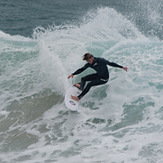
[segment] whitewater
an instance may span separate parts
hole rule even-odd
[[[108,7],[100,7],[94,11],[90,10],[83,18],[79,24],[52,25],[47,28],[39,27],[35,28],[32,38],[16,35],[10,35],[0,30],[0,162],[5,163],[13,163],[17,162],[26,163],[40,163],[44,162],[71,163],[132,163],[163,163],[163,52],[163,43],[157,36],[146,36],[136,27],[134,23],[112,8]],[[93,71],[89,69],[71,80],[66,77],[85,64],[81,57],[87,52],[91,53],[97,57],[102,57],[112,62],[128,67],[128,72],[108,66],[110,74],[110,81],[105,85],[92,88],[87,95],[82,98],[78,112],[72,112],[67,110],[64,104],[64,95],[69,86],[76,82],[79,82],[81,77]]]

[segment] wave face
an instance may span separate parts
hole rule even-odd
[[[33,33],[33,38],[28,38],[21,36],[12,36],[1,31],[0,36],[0,122],[0,162],[55,162],[64,163],[65,161],[73,163],[80,162],[126,162],[162,162],[163,148],[163,104],[162,100],[163,88],[163,54],[163,42],[158,37],[146,36],[136,27],[134,23],[111,7],[102,7],[95,10],[90,10],[84,17],[79,25],[71,24],[55,26],[51,26],[46,29],[42,27],[36,28]],[[78,112],[71,112],[67,110],[64,105],[64,95],[66,90],[72,83],[80,81],[80,77],[93,71],[89,70],[75,77],[75,80],[67,80],[67,76],[85,64],[82,60],[82,55],[88,51],[98,57],[103,57],[109,60],[128,67],[130,71],[124,72],[123,70],[109,67],[110,75],[110,81],[105,85],[92,88],[88,94],[84,96],[80,103],[80,108]]]

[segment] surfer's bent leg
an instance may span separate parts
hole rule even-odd
[[[84,90],[85,84],[87,81],[90,81],[99,79],[99,76],[96,74],[90,74],[92,75],[88,75],[86,76],[81,78],[81,87],[80,85],[81,90]]]
[[[99,79],[95,80],[94,80],[89,83],[88,83],[86,87],[78,97],[80,99],[89,91],[92,86],[102,85],[103,84],[107,83],[108,80],[104,81]]]

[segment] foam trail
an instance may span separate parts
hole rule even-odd
[[[46,74],[47,77],[49,82],[48,84],[54,87],[54,89],[64,95],[66,88],[68,88],[68,84],[67,77],[65,73],[65,68],[64,70],[63,64],[60,59],[59,56],[54,53],[50,48],[50,46],[47,46],[44,41],[45,40],[39,40],[38,45],[39,45],[40,55],[40,60],[42,67],[42,72]]]

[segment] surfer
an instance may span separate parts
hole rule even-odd
[[[87,63],[81,68],[80,68],[70,75],[69,74],[68,79],[71,78],[75,77],[73,76],[79,74],[85,70],[90,67],[96,71],[97,72],[83,77],[81,79],[81,83],[77,83],[73,85],[75,86],[81,90],[82,90],[82,93],[78,96],[71,96],[72,99],[78,101],[89,91],[92,86],[95,86],[105,84],[108,82],[109,78],[109,72],[107,66],[108,65],[113,66],[111,67],[116,67],[121,68],[126,71],[129,69],[127,68],[117,64],[109,61],[103,58],[94,57],[92,54],[88,53],[87,53],[83,56],[83,60],[86,60]],[[85,88],[85,85],[88,80],[89,82]]]

